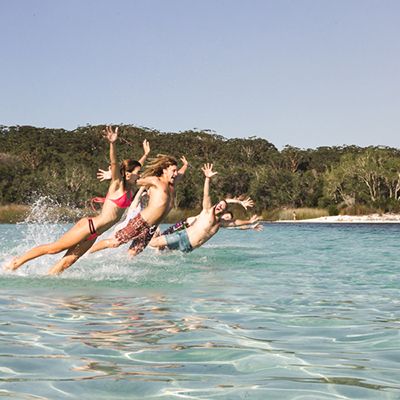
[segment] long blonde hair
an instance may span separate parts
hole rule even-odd
[[[157,154],[157,157],[154,158],[149,161],[146,168],[142,174],[142,177],[155,176],[159,177],[163,174],[163,170],[168,168],[169,166],[173,165],[177,165],[177,161],[174,157],[162,154]]]

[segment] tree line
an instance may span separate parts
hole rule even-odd
[[[241,194],[249,195],[256,201],[257,211],[288,207],[312,207],[327,208],[332,215],[344,209],[366,208],[384,211],[400,211],[400,150],[382,146],[376,147],[339,146],[302,149],[288,145],[280,151],[269,141],[256,137],[228,139],[209,131],[190,130],[177,133],[165,133],[144,127],[121,125],[118,146],[118,159],[130,158],[139,159],[142,154],[142,143],[145,138],[150,141],[153,156],[159,153],[172,155],[179,158],[184,154],[191,164],[184,179],[177,187],[177,207],[184,209],[194,209],[200,207],[203,188],[203,177],[200,168],[204,162],[212,162],[219,174],[212,186],[214,199]],[[0,126],[0,204],[29,204],[36,196],[47,195],[62,204],[85,207],[89,199],[95,196],[105,195],[109,184],[96,180],[97,169],[108,167],[108,144],[102,136],[103,126],[88,126],[70,130],[25,126]]]

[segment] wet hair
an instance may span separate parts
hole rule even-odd
[[[126,188],[126,172],[132,173],[137,167],[141,168],[142,167],[141,163],[135,160],[131,159],[126,159],[121,162],[120,167],[120,173],[123,181],[123,185],[124,191]]]
[[[163,170],[168,168],[169,166],[173,165],[177,166],[177,160],[173,157],[167,155],[159,154],[155,158],[151,159],[148,163],[148,165],[144,172],[143,171],[142,177],[156,176],[158,177],[162,175],[163,174]]]

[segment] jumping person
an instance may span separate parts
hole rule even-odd
[[[233,217],[231,213],[225,213],[227,206],[227,201],[223,200],[212,206],[209,190],[212,177],[218,173],[213,170],[213,164],[204,164],[202,170],[205,176],[202,211],[189,226],[173,233],[155,237],[150,241],[150,246],[159,249],[167,248],[173,250],[178,249],[184,252],[190,252],[202,245],[217,233],[220,227],[236,227],[254,224],[260,219],[256,214],[250,220],[232,220]]]
[[[182,175],[178,173],[176,158],[164,155],[159,155],[151,161],[140,179],[137,180],[137,185],[145,187],[148,192],[148,205],[131,219],[129,221],[125,227],[116,232],[113,238],[103,240],[99,242],[91,249],[91,253],[108,248],[116,248],[123,244],[133,241],[129,249],[130,255],[136,255],[142,251],[147,246],[155,232],[158,225],[167,215],[173,206],[175,198],[175,185]],[[184,165],[186,171],[187,164]]]
[[[22,266],[26,262],[46,254],[56,254],[65,250],[67,251],[60,261],[49,270],[49,274],[59,274],[76,262],[82,255],[86,253],[95,242],[97,237],[114,225],[122,216],[125,209],[129,207],[133,199],[133,195],[132,190],[136,182],[141,165],[136,160],[124,160],[119,167],[116,152],[116,141],[118,137],[118,127],[113,131],[111,127],[107,127],[103,134],[110,143],[111,179],[111,183],[100,214],[96,216],[87,218],[82,218],[67,232],[59,239],[53,243],[41,245],[33,248],[21,256],[13,259],[5,268],[15,270]]]
[[[145,187],[142,186],[137,192],[133,201],[129,208],[125,213],[121,220],[121,222],[114,227],[113,232],[108,238],[110,238],[119,230],[125,227],[129,222],[133,218],[140,212],[144,209],[148,202],[148,193]],[[181,168],[179,169],[178,174],[174,182],[174,186],[184,175],[189,165],[189,164],[185,156],[181,156],[181,160],[183,164]],[[111,174],[110,170],[103,170],[99,168],[97,175],[97,178],[101,181],[107,180],[111,179]]]
[[[178,222],[172,225],[165,230],[161,233],[154,236],[168,235],[189,227],[194,224],[197,219],[199,215],[195,215],[197,216],[192,216]],[[249,197],[245,198],[245,196],[240,196],[233,198],[226,198],[220,202],[225,202],[227,206],[230,204],[238,204],[242,206],[246,211],[250,207],[254,207],[254,201]],[[229,220],[233,220],[233,214],[230,212],[226,212],[220,217],[225,221]]]

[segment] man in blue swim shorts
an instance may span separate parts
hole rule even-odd
[[[173,250],[179,250],[183,252],[189,252],[199,247],[206,242],[217,233],[220,227],[235,227],[256,224],[250,228],[260,230],[261,226],[256,223],[260,220],[259,216],[255,215],[249,220],[233,220],[230,212],[225,212],[227,207],[227,200],[221,200],[218,204],[212,205],[209,190],[212,177],[218,173],[213,170],[213,164],[204,164],[202,170],[205,176],[202,210],[200,214],[196,217],[193,223],[188,227],[171,234],[162,235],[152,238],[149,244],[152,247],[159,249],[167,248]]]

